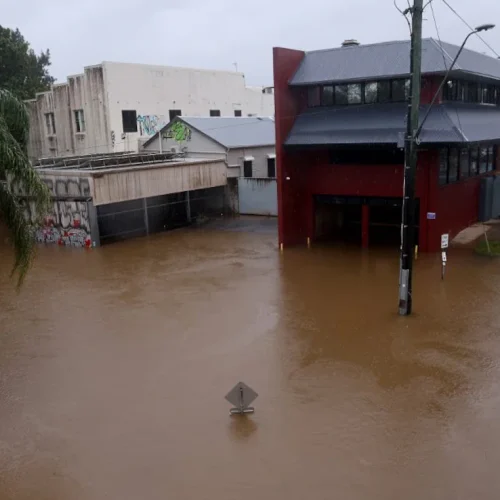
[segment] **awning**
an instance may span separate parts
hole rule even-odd
[[[341,146],[364,145],[384,145],[401,146],[406,128],[407,105],[403,103],[382,104],[323,108],[313,108],[298,116],[285,143],[286,146],[307,146],[324,145]],[[420,135],[421,144],[445,144],[500,140],[500,109],[494,106],[457,104],[434,105]],[[424,116],[428,106],[420,106],[420,120]]]

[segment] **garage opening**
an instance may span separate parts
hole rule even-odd
[[[315,232],[314,237],[316,241],[341,242],[368,245],[377,245],[394,247],[398,248],[400,244],[401,232],[402,200],[400,198],[318,195],[314,196],[315,215]],[[418,229],[419,200],[416,200],[415,213],[417,217],[415,231],[415,244],[418,244]]]
[[[317,196],[315,200],[315,240],[326,242],[343,242],[361,244],[361,233],[362,205],[359,199],[342,197]]]

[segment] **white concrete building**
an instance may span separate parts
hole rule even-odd
[[[82,155],[128,151],[137,151],[139,143],[144,142],[177,115],[194,116],[274,116],[274,97],[269,88],[246,87],[243,73],[224,71],[206,70],[124,63],[104,62],[100,65],[85,67],[83,74],[69,76],[66,83],[53,85],[53,90],[37,94],[35,99],[27,101],[30,115],[30,137],[29,148],[30,156],[34,158],[71,155]]]

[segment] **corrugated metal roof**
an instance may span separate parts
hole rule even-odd
[[[462,134],[466,142],[495,141],[500,139],[500,109],[495,106],[482,106],[464,103],[443,104],[443,106],[451,122]]]
[[[290,85],[303,85],[336,81],[350,81],[396,77],[409,75],[410,49],[410,40],[405,40],[366,45],[343,47],[324,50],[307,52],[295,74],[290,81]],[[441,43],[431,38],[422,40],[422,73],[445,73],[458,51],[459,47],[445,42]],[[465,48],[456,63],[453,71],[461,71],[486,76],[500,80],[500,60]]]
[[[192,127],[203,133],[227,148],[250,147],[269,145],[275,145],[275,124],[273,119],[268,117],[177,117]]]
[[[392,103],[361,106],[326,108],[322,110],[310,110],[298,116],[284,145],[291,146],[333,145],[396,145],[401,142],[405,132],[407,107],[404,103]],[[462,143],[500,139],[500,110],[495,107],[472,105],[434,105],[420,135],[421,144]],[[420,120],[424,116],[427,106],[420,106]]]

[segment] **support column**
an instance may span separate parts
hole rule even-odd
[[[147,198],[143,198],[143,206],[144,222],[146,231],[146,235],[149,235],[149,224],[148,215],[147,202]]]
[[[362,204],[362,219],[361,224],[362,248],[369,248],[369,219],[370,209],[367,204]]]
[[[189,191],[186,191],[186,211],[187,221],[190,222],[191,222],[191,214],[190,199],[190,195]]]

